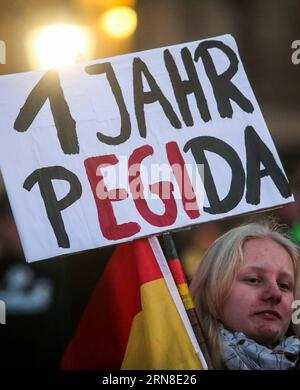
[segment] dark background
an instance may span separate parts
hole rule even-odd
[[[233,1],[209,0],[140,0],[136,1],[80,0],[23,1],[19,0],[0,0],[0,39],[6,43],[6,64],[0,64],[0,75],[32,70],[25,48],[25,38],[33,28],[42,24],[59,23],[78,23],[86,24],[93,28],[97,38],[97,44],[93,59],[202,39],[227,33],[235,37],[245,69],[279,153],[293,189],[297,203],[273,213],[280,222],[286,223],[291,228],[299,221],[300,163],[300,131],[299,127],[300,83],[300,65],[294,65],[291,60],[293,40],[300,39],[300,2],[295,0],[282,1],[278,0]],[[58,368],[63,351],[75,328],[90,294],[113,248],[112,247],[26,265],[34,272],[36,280],[42,277],[47,278],[53,288],[50,308],[39,313],[22,315],[8,314],[6,325],[0,325],[0,368]],[[173,234],[189,279],[207,246],[224,230],[240,222],[243,218],[233,218],[227,221],[210,224]],[[25,264],[15,228],[5,196],[5,190],[1,185],[0,222],[0,300],[1,289],[5,289],[5,275],[13,264]],[[114,40],[106,36],[97,26],[97,19],[109,7],[120,4],[130,5],[136,8],[138,16],[138,28],[133,36],[124,40]]]

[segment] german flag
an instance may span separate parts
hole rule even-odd
[[[62,369],[185,369],[201,369],[207,367],[191,327],[175,284],[157,239],[153,237],[149,239],[142,239],[118,245],[107,265],[94,291],[76,331],[63,357],[62,364]]]

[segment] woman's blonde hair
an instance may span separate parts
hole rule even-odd
[[[192,280],[190,287],[193,298],[207,345],[208,350],[212,363],[214,369],[225,369],[222,357],[222,352],[218,330],[223,309],[223,305],[232,287],[243,259],[242,245],[248,240],[254,238],[270,238],[286,249],[293,261],[296,281],[299,268],[298,258],[299,252],[297,247],[286,234],[281,231],[279,226],[269,222],[262,223],[251,223],[232,229],[215,241],[205,254]]]

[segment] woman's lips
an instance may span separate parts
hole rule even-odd
[[[263,310],[265,311],[256,312],[255,315],[257,315],[267,320],[280,320],[281,318],[280,314],[276,311],[270,310]]]

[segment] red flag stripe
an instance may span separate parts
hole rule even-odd
[[[176,284],[177,285],[187,283],[186,278],[179,259],[171,259],[173,260],[168,260],[168,264],[170,268],[172,275]]]

